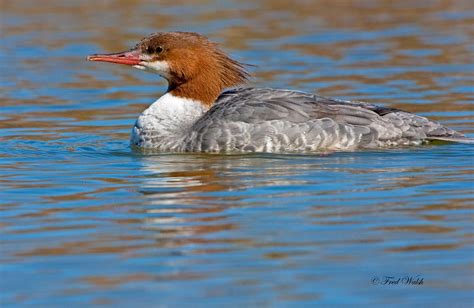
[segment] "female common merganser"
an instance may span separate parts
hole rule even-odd
[[[348,150],[406,145],[418,145],[427,140],[438,140],[473,143],[474,140],[426,118],[397,109],[382,107],[366,103],[339,100],[296,91],[265,88],[238,88],[221,93],[224,89],[237,86],[246,82],[249,76],[243,65],[229,57],[205,37],[196,33],[184,32],[166,32],[153,34],[141,40],[133,49],[121,53],[89,55],[88,60],[130,65],[138,69],[154,72],[166,79],[169,85],[167,92],[140,115],[133,128],[131,139],[132,146],[155,149],[159,151],[186,152],[228,152],[232,151],[253,152],[268,152]]]

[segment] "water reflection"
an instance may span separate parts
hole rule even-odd
[[[271,207],[275,210],[297,197],[299,204],[306,204],[310,207],[307,212],[297,214],[301,218],[311,218],[308,223],[321,225],[342,224],[358,224],[360,217],[385,213],[394,213],[411,216],[429,210],[448,210],[463,207],[456,198],[448,198],[445,204],[409,206],[417,203],[416,198],[430,197],[431,193],[424,193],[422,188],[443,184],[452,173],[437,173],[438,177],[427,178],[425,174],[433,171],[433,166],[428,172],[428,166],[414,166],[404,167],[398,166],[397,160],[404,158],[395,154],[391,163],[378,159],[367,166],[366,155],[358,156],[336,153],[328,157],[308,155],[283,156],[287,163],[282,165],[278,156],[246,155],[238,157],[230,155],[181,155],[178,161],[174,155],[143,157],[143,170],[146,175],[141,192],[146,195],[150,206],[145,211],[150,217],[146,219],[147,228],[155,230],[159,233],[159,237],[174,243],[177,236],[192,237],[201,234],[242,229],[240,223],[226,213],[236,208],[266,208],[271,200]],[[422,221],[417,225],[374,227],[379,231],[406,231],[422,233],[454,232],[456,228],[436,225],[436,220],[428,214],[429,225]],[[395,192],[414,189],[420,192],[395,199],[379,200],[378,194],[390,195]],[[470,175],[459,175],[458,182],[469,182]],[[253,195],[248,191],[259,191],[258,195]],[[445,170],[445,166],[439,166],[439,170]],[[255,170],[261,170],[261,174],[255,174]],[[348,207],[340,209],[344,204]]]

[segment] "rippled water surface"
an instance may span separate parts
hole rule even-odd
[[[455,143],[389,150],[295,155],[256,155],[148,154],[131,151],[128,145],[129,132],[138,114],[167,88],[160,78],[124,67],[84,61],[86,54],[124,50],[149,33],[168,30],[193,30],[207,35],[240,61],[254,64],[252,85],[291,88],[347,99],[366,101],[409,110],[436,119],[473,137],[474,133],[473,89],[474,79],[474,5],[472,1],[441,0],[435,1],[197,1],[191,6],[174,1],[120,1],[0,0],[0,98],[0,261],[0,305],[5,306],[32,305],[53,306],[106,304],[122,306],[243,305],[257,306],[319,304],[473,306],[474,269],[473,262],[474,147]]]

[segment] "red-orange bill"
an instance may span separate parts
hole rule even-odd
[[[119,64],[130,65],[137,65],[143,60],[140,60],[140,53],[141,53],[139,49],[136,49],[123,52],[107,54],[97,54],[89,55],[87,58],[88,61],[92,61],[107,62]]]

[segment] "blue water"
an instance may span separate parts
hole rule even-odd
[[[128,143],[129,133],[137,115],[166,90],[166,83],[155,76],[120,66],[85,62],[86,54],[124,50],[152,31],[189,30],[206,34],[240,61],[254,64],[252,85],[291,88],[352,100],[360,100],[401,108],[435,119],[474,137],[474,70],[470,20],[474,15],[474,6],[468,1],[407,2],[377,1],[328,2],[324,1],[200,2],[192,6],[145,1],[42,1],[40,6],[33,0],[1,2],[0,93],[0,303],[2,307],[111,305],[124,306],[291,306],[304,305],[473,306],[473,254],[474,147],[461,144],[440,144],[386,150],[292,155],[268,154],[148,154],[130,150]]]

